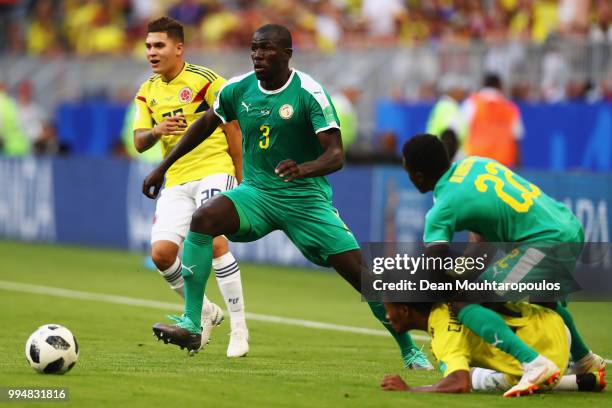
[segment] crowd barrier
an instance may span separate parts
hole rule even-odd
[[[0,239],[48,242],[146,251],[149,246],[150,228],[154,210],[154,202],[141,194],[141,181],[152,167],[147,164],[112,158],[75,157],[40,159],[27,157],[20,159],[0,158]],[[398,167],[365,166],[361,167],[348,167],[328,177],[334,189],[334,203],[346,223],[353,231],[360,242],[381,241],[418,242],[422,236],[424,217],[432,203],[431,194],[422,195],[414,189],[405,173]],[[522,174],[540,186],[545,192],[562,201],[576,214],[583,224],[587,241],[596,242],[609,242],[612,226],[609,214],[612,203],[612,174],[553,172],[528,172]],[[263,263],[306,266],[310,265],[281,232],[277,231],[255,243],[233,244],[232,250],[242,259]]]

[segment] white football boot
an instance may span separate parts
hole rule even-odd
[[[202,311],[202,318],[201,322],[202,326],[201,341],[201,349],[205,347],[210,341],[210,339],[213,328],[220,325],[224,319],[224,314],[222,309],[217,305],[209,301],[204,304]]]
[[[560,375],[560,371],[556,364],[542,355],[538,355],[536,359],[531,362],[523,364],[523,375],[518,384],[511,388],[502,395],[505,397],[517,397],[532,394],[541,389],[551,389],[558,381]]]
[[[249,350],[249,335],[248,330],[244,324],[242,327],[234,328],[230,334],[230,341],[228,346],[226,356],[232,358],[241,357],[246,356]]]
[[[583,374],[592,372],[605,371],[607,364],[604,358],[590,351],[587,355],[575,363],[575,370],[576,374]]]

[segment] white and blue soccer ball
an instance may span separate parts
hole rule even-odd
[[[26,357],[31,367],[39,373],[50,374],[63,374],[72,369],[78,360],[79,350],[79,346],[75,337],[67,328],[57,324],[47,324],[38,328],[28,339],[26,343],[25,350]]]

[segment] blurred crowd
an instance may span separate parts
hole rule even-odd
[[[70,53],[81,55],[104,54],[142,54],[140,47],[148,21],[162,15],[169,15],[182,22],[187,28],[188,45],[202,49],[243,47],[248,46],[254,29],[272,20],[288,26],[292,31],[296,48],[333,52],[338,47],[391,46],[436,42],[441,43],[464,43],[513,40],[542,43],[552,35],[612,44],[612,0],[295,0],[0,0],[0,48],[9,53],[40,55],[59,55]]]
[[[53,155],[69,153],[69,146],[61,142],[58,136],[54,121],[36,101],[33,87],[31,81],[25,80],[17,85],[16,97],[14,97],[8,92],[4,83],[0,82],[0,155],[19,156],[30,153],[37,155]]]
[[[485,72],[496,72],[505,85],[501,90],[514,100],[555,102],[612,100],[612,71],[606,68],[612,60],[612,0],[282,0],[0,0],[0,55],[34,55],[47,57],[105,55],[143,56],[143,42],[148,21],[162,15],[168,15],[182,22],[186,29],[187,47],[204,50],[248,47],[253,31],[262,24],[272,21],[289,26],[294,37],[294,47],[332,53],[338,47],[394,47],[406,45],[426,45],[414,54],[404,52],[388,64],[392,98],[399,100],[438,102],[445,118],[454,117],[446,109],[457,110],[460,103],[479,88],[466,53],[451,54],[463,45],[486,44],[484,54],[474,53]],[[38,106],[33,82],[26,79],[4,86],[0,81],[0,152],[11,155],[28,153],[45,154],[67,153],[70,146],[63,144],[58,136],[53,116]],[[334,89],[333,99],[344,125],[342,130],[347,146],[356,141],[351,152],[353,160],[397,160],[397,136],[390,133],[371,138],[358,123],[357,110],[363,100],[360,87],[353,84]],[[603,50],[599,76],[573,65],[559,38],[590,42]],[[434,132],[460,146],[465,141],[465,129],[458,130],[446,123]],[[121,144],[112,150],[118,155],[135,156],[130,146],[131,128],[128,114]],[[529,44],[538,44],[538,62],[526,51]],[[449,129],[456,131],[454,136],[444,133]],[[537,83],[529,82],[529,78],[538,78]]]

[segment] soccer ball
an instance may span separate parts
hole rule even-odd
[[[29,337],[26,343],[25,350],[26,357],[31,367],[38,372],[48,374],[64,374],[74,367],[77,361],[79,352],[79,346],[75,337],[68,329],[60,325],[54,324],[48,324],[40,327]]]

